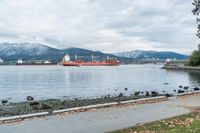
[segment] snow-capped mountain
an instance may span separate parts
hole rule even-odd
[[[85,49],[77,48],[73,47],[64,49],[58,49],[47,46],[42,44],[36,43],[0,43],[0,58],[1,58],[5,60],[16,60],[20,58],[24,60],[37,59],[46,59],[54,61],[61,61],[65,54],[69,54],[72,58],[73,59],[75,54],[76,55],[80,57],[84,60],[91,60],[91,55],[93,55],[97,57],[101,60],[107,59],[106,58],[107,56],[111,57],[115,57],[114,55],[110,54],[103,53],[99,51],[94,51]],[[124,58],[120,58],[118,59],[122,59]],[[85,58],[83,59],[82,57],[83,57]]]
[[[137,59],[153,58],[156,59],[166,59],[170,58],[183,59],[187,59],[188,57],[189,56],[173,52],[167,51],[148,51],[138,50],[134,50],[132,51],[128,51],[116,53],[112,53],[117,56],[122,57]]]
[[[53,48],[37,43],[0,43],[0,56],[12,56],[23,55],[36,56],[40,55],[49,54],[49,52],[58,52],[59,50]]]
[[[41,57],[51,57],[54,55],[59,55],[60,51],[60,50],[49,47],[38,43],[0,43],[0,58],[12,60],[13,59],[23,58],[24,59],[30,59],[32,58],[37,59]],[[48,58],[44,58],[46,59]]]
[[[55,61],[61,61],[64,55],[68,53],[71,57],[73,60],[74,56],[74,55],[78,55],[81,59],[86,60],[91,60],[91,55],[94,55],[99,60],[104,60],[108,57],[106,56],[113,57],[114,57],[121,61],[121,62],[128,63],[134,62],[134,59],[153,58],[165,59],[169,58],[184,59],[185,59],[189,56],[171,52],[166,52],[146,51],[141,51],[139,50],[126,52],[111,54],[104,53],[99,51],[95,51],[79,48],[75,48],[73,47],[65,49],[58,49],[47,46],[42,44],[36,43],[0,43],[0,58],[4,59],[5,60],[16,60],[20,58],[24,60],[39,59],[45,59]]]

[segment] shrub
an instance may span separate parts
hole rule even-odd
[[[193,51],[193,52],[190,57],[189,60],[189,65],[192,66],[196,66],[200,65],[200,50],[197,50]]]

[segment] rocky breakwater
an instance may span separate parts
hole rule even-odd
[[[163,69],[178,70],[187,70],[200,71],[200,66],[190,66],[188,65],[188,61],[168,61],[170,62],[166,62],[165,65],[161,68]]]

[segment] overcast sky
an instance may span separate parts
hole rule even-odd
[[[195,16],[193,16],[191,11],[193,7],[191,3],[194,0],[0,0],[0,42],[35,42],[44,44],[59,48],[74,47],[78,47],[107,52],[126,51],[138,49],[151,50],[169,50],[189,54],[194,49],[195,49],[199,41],[195,35],[196,33],[196,23]]]

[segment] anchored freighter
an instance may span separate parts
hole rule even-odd
[[[107,56],[107,60],[103,61],[94,61],[93,58],[93,54],[92,57],[92,61],[85,62],[78,60],[75,59],[75,61],[70,61],[70,56],[67,54],[66,54],[63,59],[63,66],[116,66],[120,64],[120,63],[117,59],[113,58],[115,59],[109,59]]]

